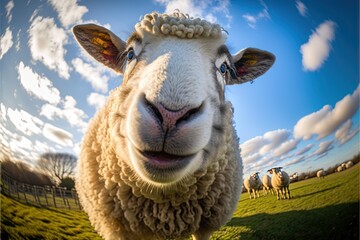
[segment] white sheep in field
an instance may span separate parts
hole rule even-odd
[[[258,175],[259,173],[257,172],[253,174],[252,174],[247,178],[244,181],[244,185],[247,190],[247,191],[249,194],[250,199],[252,199],[252,196],[255,200],[256,196],[259,197],[259,190],[261,185],[261,181],[259,175]]]
[[[262,179],[262,180],[264,195],[266,195],[270,192],[273,196],[274,193],[274,190],[271,184],[271,177],[267,175],[264,175]]]
[[[106,239],[182,239],[192,235],[194,239],[208,239],[211,234],[227,222],[236,208],[242,185],[242,161],[240,155],[238,138],[234,128],[232,104],[225,99],[224,89],[226,85],[239,84],[250,81],[266,72],[276,59],[271,53],[252,48],[247,48],[232,56],[225,45],[226,35],[220,26],[200,19],[194,19],[177,11],[170,15],[154,13],[148,14],[135,26],[135,30],[125,43],[107,29],[93,24],[80,25],[73,27],[73,32],[79,44],[97,60],[124,76],[122,85],[112,91],[103,109],[95,115],[84,138],[78,164],[76,185],[81,203],[97,232]]]
[[[350,159],[345,165],[346,169],[351,168],[353,165],[353,163]]]
[[[343,164],[339,165],[337,168],[337,172],[340,172],[345,170],[345,165]]]
[[[276,168],[269,169],[268,172],[273,175],[272,176],[271,179],[271,183],[273,187],[276,191],[277,195],[277,199],[280,200],[281,196],[285,199],[285,198],[290,199],[291,197],[289,188],[290,180],[290,179],[287,173],[286,172],[281,170],[283,168],[281,167],[274,167]]]
[[[326,173],[323,169],[319,170],[317,172],[317,177],[320,178],[320,179],[325,177]]]

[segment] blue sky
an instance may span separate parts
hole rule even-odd
[[[359,2],[355,0],[343,1],[338,0],[320,1],[300,0],[256,1],[252,0],[234,1],[177,0],[131,1],[84,1],[68,0],[30,1],[0,1],[0,114],[0,145],[2,152],[33,165],[39,154],[48,151],[78,153],[82,138],[89,120],[105,101],[110,90],[121,84],[122,78],[94,61],[78,47],[71,33],[72,26],[79,23],[92,22],[108,27],[125,41],[140,17],[152,11],[167,12],[178,9],[195,17],[201,17],[217,22],[229,32],[227,43],[232,53],[246,47],[257,47],[274,53],[277,58],[275,65],[264,75],[250,83],[226,88],[226,97],[234,104],[236,129],[239,134],[246,175],[257,170],[264,174],[269,167],[282,166],[288,173],[309,171],[328,167],[346,160],[359,153]]]

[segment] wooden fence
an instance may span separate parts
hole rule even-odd
[[[63,187],[47,186],[44,187],[22,183],[18,182],[2,172],[1,175],[1,193],[2,193],[21,202],[28,204],[44,207],[66,208],[71,209],[82,209],[78,199],[78,196],[75,189],[69,190]]]

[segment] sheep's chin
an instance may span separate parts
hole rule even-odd
[[[191,155],[185,156],[178,156],[169,154],[162,152],[143,152],[137,149],[133,146],[129,146],[129,150],[131,158],[131,162],[136,173],[145,181],[153,185],[158,186],[171,185],[176,183],[180,181],[200,168],[202,161],[202,155],[201,151]]]

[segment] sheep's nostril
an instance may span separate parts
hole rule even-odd
[[[199,113],[202,107],[202,105],[199,107],[191,109],[188,111],[181,117],[177,120],[177,124],[183,121],[187,121],[191,119],[193,117],[198,113]]]
[[[159,124],[163,126],[163,130],[165,131],[174,127],[181,122],[184,122],[189,121],[193,118],[200,112],[203,107],[202,103],[199,107],[192,108],[189,106],[184,106],[178,109],[170,109],[165,105],[161,103],[154,103],[146,99],[146,95],[143,98],[143,104],[147,110],[153,117],[153,118],[159,122]]]
[[[159,120],[160,125],[161,124],[163,123],[163,119],[162,115],[157,107],[147,100],[145,96],[144,101],[144,103],[148,111],[158,120]]]

